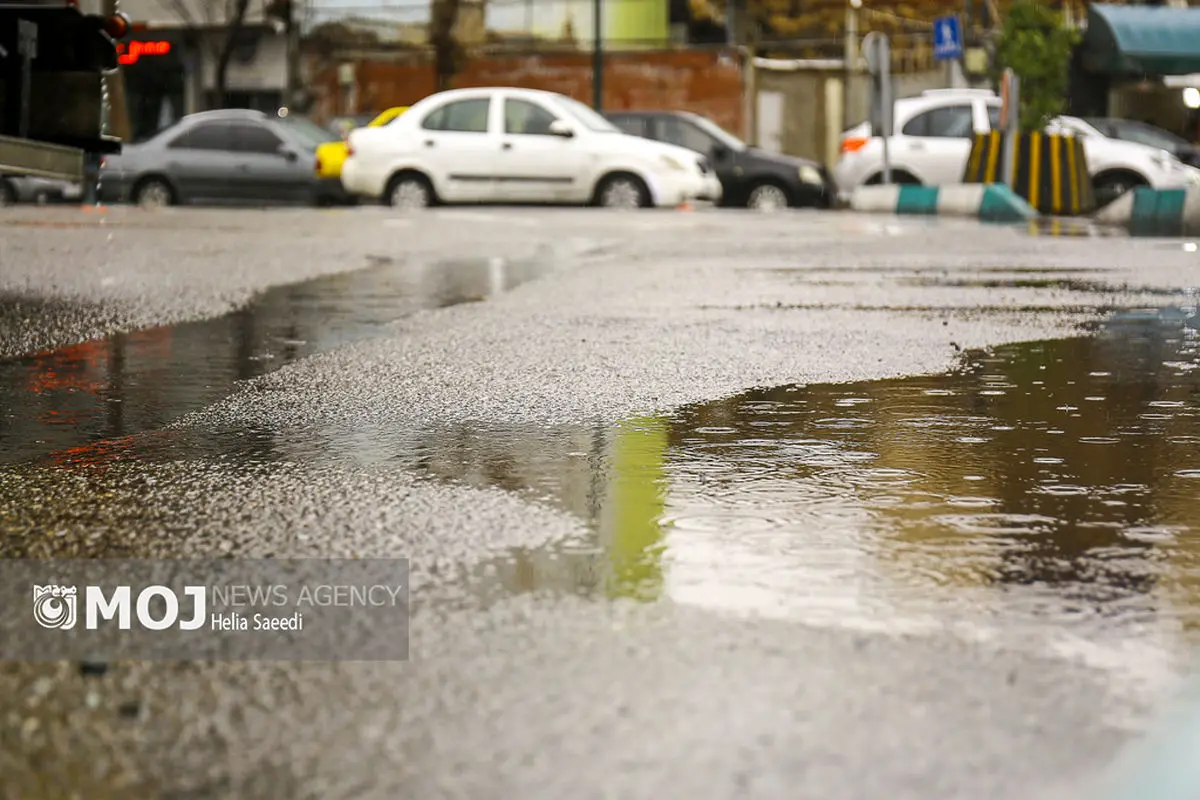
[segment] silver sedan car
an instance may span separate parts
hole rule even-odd
[[[119,155],[105,156],[100,172],[100,198],[106,202],[130,202],[145,206],[203,203],[251,205],[330,205],[349,201],[339,181],[319,178],[315,151],[320,144],[339,140],[329,131],[304,118],[287,114],[269,115],[253,110],[220,110],[192,114],[141,143],[126,145]]]

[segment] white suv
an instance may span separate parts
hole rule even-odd
[[[975,133],[985,133],[1000,125],[1001,99],[991,90],[961,89],[930,90],[918,96],[895,101],[894,134],[889,143],[893,182],[938,185],[961,183]],[[1137,184],[1160,188],[1178,188],[1200,183],[1200,171],[1184,165],[1167,152],[1131,142],[1107,138],[1080,120],[1070,117],[1059,117],[1046,129],[1051,132],[1069,132],[1082,136],[1097,199],[1102,205]],[[883,167],[882,138],[871,136],[869,123],[864,123],[842,134],[841,157],[832,172],[841,196],[847,196],[858,186],[881,182]]]

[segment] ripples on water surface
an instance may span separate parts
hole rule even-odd
[[[1154,637],[1177,643],[1191,638],[1200,620],[1200,360],[1195,322],[1180,311],[1120,314],[1090,337],[1004,347],[969,355],[953,374],[866,383],[765,389],[611,427],[463,427],[403,431],[313,430],[298,432],[182,431],[124,444],[123,459],[155,456],[237,459],[352,462],[398,466],[435,479],[500,488],[562,507],[590,523],[588,539],[498,559],[474,576],[482,591],[505,592],[546,589],[636,597],[895,631],[959,624],[974,634],[1055,635],[1089,646],[1101,641],[1141,652],[1155,650]]]
[[[486,429],[431,432],[404,459],[409,466],[438,476],[513,489],[557,503],[592,521],[597,539],[572,552],[524,553],[497,567],[509,589],[570,587],[785,616],[823,623],[900,631],[961,623],[976,635],[1053,633],[1077,644],[1102,640],[1123,648],[1194,632],[1200,619],[1200,383],[1197,331],[1181,312],[1121,314],[1092,337],[1010,346],[969,355],[954,374],[855,384],[766,389],[601,431]]]

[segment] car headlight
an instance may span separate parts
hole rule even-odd
[[[686,171],[687,167],[677,159],[669,155],[661,155],[661,163],[669,169],[673,171]]]
[[[822,185],[824,182],[821,173],[814,167],[810,165],[803,165],[799,167],[798,176],[800,181],[807,184]]]

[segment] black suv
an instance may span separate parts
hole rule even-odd
[[[749,146],[705,117],[687,112],[643,111],[623,111],[606,114],[609,120],[626,133],[681,146],[702,154],[710,159],[723,189],[721,205],[766,209],[785,207],[831,207],[837,194],[829,173],[822,165],[812,161],[768,152]]]

